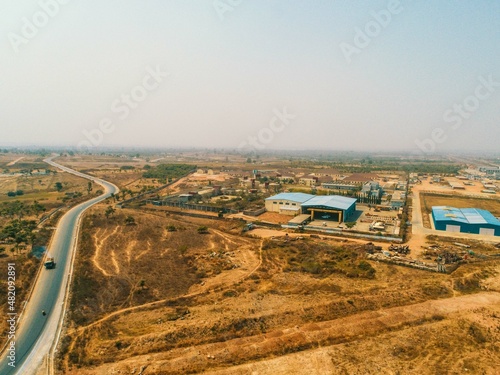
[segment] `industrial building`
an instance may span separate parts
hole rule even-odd
[[[294,216],[302,212],[301,205],[305,202],[309,200],[314,197],[314,195],[303,193],[282,193],[265,199],[265,204],[266,210],[270,212],[277,212],[281,214],[289,215]]]
[[[341,222],[347,221],[354,215],[356,208],[356,199],[352,198],[334,195],[329,195],[327,196],[316,196],[307,201],[302,204],[303,213],[310,213],[312,220],[329,220]]]
[[[461,209],[447,206],[434,206],[432,209],[432,216],[435,229],[449,232],[472,233],[485,235],[500,236],[500,221],[488,211],[474,208],[465,208]]]
[[[458,182],[456,182],[450,181],[449,184],[450,185],[452,189],[459,189],[464,190],[465,188],[465,187],[462,183]]]
[[[336,221],[340,223],[351,219],[356,210],[356,199],[352,198],[334,195],[318,196],[302,193],[282,193],[268,198],[267,197],[265,202],[267,211],[276,212],[288,215],[293,215],[306,214],[310,215],[311,220]]]

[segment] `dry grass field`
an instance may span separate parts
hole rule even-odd
[[[70,157],[68,156],[57,159],[62,163],[67,166],[113,183],[119,187],[122,192],[126,192],[126,197],[130,197],[146,190],[153,189],[164,185],[166,181],[154,178],[144,178],[143,174],[146,170],[143,168],[147,165],[153,167],[161,163],[171,162],[176,162],[178,158],[160,157],[152,156],[145,158],[120,157],[116,156],[100,155],[81,155]],[[193,179],[196,181],[185,186],[194,186],[198,182],[207,183],[207,176],[203,175]],[[171,194],[180,190],[173,186],[165,190],[164,194]],[[182,183],[190,183],[188,179]]]
[[[79,156],[59,158],[58,161],[69,167],[92,175],[106,180],[115,184],[121,189],[129,189],[135,192],[139,191],[143,186],[154,187],[161,185],[159,182],[148,179],[142,179],[143,167],[147,162],[142,159],[136,159],[129,157],[121,157],[101,155],[89,155],[83,156]]]
[[[3,202],[10,202],[15,200],[26,201],[32,201],[36,200],[50,208],[61,204],[62,199],[66,196],[66,193],[76,193],[87,194],[87,181],[79,177],[64,172],[60,172],[55,174],[35,176],[14,176],[0,177],[0,204]],[[25,194],[15,197],[8,197],[6,192],[20,190]],[[56,182],[62,183],[62,189],[59,193],[55,187]],[[99,186],[94,184],[93,190],[99,189]]]
[[[430,214],[432,206],[450,206],[460,208],[477,208],[487,210],[496,216],[500,216],[500,199],[493,199],[495,198],[488,199],[472,198],[461,196],[451,196],[435,194],[429,194],[421,193],[422,205],[425,213]]]
[[[399,374],[498,373],[500,368],[497,362],[500,338],[500,260],[465,264],[450,275],[434,273],[365,260],[362,244],[306,238],[294,239],[279,238],[260,240],[240,235],[241,225],[236,222],[206,220],[124,210],[106,221],[102,207],[88,214],[84,224],[86,229],[77,258],[75,283],[73,287],[71,321],[62,343],[61,374],[181,374],[200,373],[223,374]],[[135,218],[138,226],[124,226],[124,218],[129,215]],[[197,228],[207,225],[209,234],[199,234]]]

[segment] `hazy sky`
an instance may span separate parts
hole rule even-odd
[[[225,147],[230,148],[364,150],[500,150],[500,1],[424,1],[200,0],[105,0],[0,0],[0,145],[21,144],[83,146]]]

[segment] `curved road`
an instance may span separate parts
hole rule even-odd
[[[11,360],[7,357],[8,352],[3,352],[0,361],[0,374],[4,375],[15,374],[35,374],[43,359],[49,352],[58,332],[58,326],[64,312],[64,304],[72,263],[72,255],[76,245],[79,222],[83,212],[93,205],[106,199],[113,193],[117,193],[119,189],[113,184],[73,170],[53,162],[51,157],[45,160],[45,162],[66,172],[91,180],[105,188],[105,194],[75,206],[61,218],[53,237],[48,253],[55,258],[57,268],[49,270],[42,269],[36,282],[30,298],[22,315],[19,319],[15,340],[15,368],[8,364]],[[19,315],[22,309],[21,302],[16,300],[16,311]],[[41,311],[46,310],[47,315],[43,316]]]

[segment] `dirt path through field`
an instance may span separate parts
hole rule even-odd
[[[7,166],[12,166],[16,164],[18,162],[25,158],[26,157],[21,157],[7,164]]]
[[[261,238],[282,237],[286,237],[287,233],[280,230],[272,229],[261,228],[257,228],[248,233]],[[386,248],[390,245],[387,241],[382,241],[378,242],[367,239],[347,238],[334,237],[330,237],[324,236],[330,240],[341,242],[352,242],[356,243],[365,244],[370,242],[376,245],[380,245]],[[304,233],[288,233],[288,237],[292,238],[299,237],[308,237],[312,234]]]
[[[93,235],[96,250],[92,259],[92,261],[96,267],[98,269],[106,276],[113,276],[109,273],[100,265],[99,260],[100,254],[104,247],[104,245],[108,239],[109,238],[117,233],[117,232],[119,228],[118,225],[114,230],[114,231],[100,240],[99,241],[98,235],[100,231],[100,229]]]
[[[247,238],[243,240],[247,243],[237,251],[241,252],[240,257],[241,265],[240,269],[218,275],[202,285],[198,284],[191,288],[189,293],[179,297],[189,298],[198,295],[215,288],[223,286],[230,286],[252,275],[262,264],[262,248],[263,242],[260,243],[258,256],[252,249],[253,245]],[[99,324],[111,318],[119,315],[123,313],[156,306],[161,304],[171,299],[165,299],[147,303],[142,305],[124,308],[113,312],[94,322],[86,326],[78,327],[75,331],[80,335],[87,329]],[[95,260],[94,265],[106,276],[110,276]],[[215,232],[222,235],[226,240],[230,240],[230,235],[228,235],[216,230]],[[117,227],[114,232],[103,239],[99,244],[102,248],[102,243],[113,234],[116,233]],[[97,245],[96,247],[96,255],[97,253]],[[75,339],[73,343],[77,341]]]

